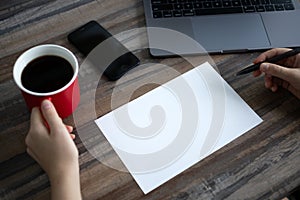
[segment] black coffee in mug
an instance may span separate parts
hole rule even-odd
[[[46,93],[55,91],[63,87],[72,79],[74,72],[72,65],[65,59],[58,56],[46,55],[47,56],[42,56],[35,59],[28,63],[22,72],[21,77],[21,81],[23,86],[27,89],[34,92],[42,93]]]

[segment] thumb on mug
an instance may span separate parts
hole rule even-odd
[[[50,130],[52,129],[59,128],[63,127],[64,126],[61,119],[58,114],[54,106],[51,101],[47,100],[43,100],[41,104],[41,110],[44,118],[49,126]]]

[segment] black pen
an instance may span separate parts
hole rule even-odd
[[[300,48],[295,48],[295,49],[288,51],[282,54],[278,55],[266,60],[252,65],[243,69],[236,74],[237,76],[240,75],[246,74],[254,71],[258,70],[261,64],[265,62],[274,63],[275,63],[286,58],[293,56],[299,53],[300,53]]]

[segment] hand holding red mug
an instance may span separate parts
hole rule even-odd
[[[61,46],[48,44],[34,47],[23,53],[17,60],[14,66],[13,73],[13,77],[22,94],[27,105],[32,112],[31,117],[30,129],[25,140],[28,154],[36,160],[48,175],[51,183],[51,193],[52,199],[81,199],[79,175],[78,150],[72,140],[75,136],[71,133],[73,128],[64,124],[61,118],[65,118],[74,112],[79,103],[80,97],[78,78],[79,67],[76,57],[67,49]]]
[[[81,199],[80,189],[79,172],[78,151],[72,139],[74,135],[70,137],[70,134],[73,130],[71,126],[66,126],[58,115],[53,104],[49,100],[44,100],[41,105],[41,108],[35,107],[32,109],[31,118],[30,129],[26,137],[25,142],[27,146],[27,153],[36,160],[48,175],[51,183],[52,191],[52,199]],[[48,125],[47,127],[45,124],[45,120]]]

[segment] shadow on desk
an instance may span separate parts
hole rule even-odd
[[[299,200],[300,198],[300,186],[299,186],[294,190],[293,190],[291,194],[287,197],[287,200]]]

